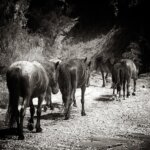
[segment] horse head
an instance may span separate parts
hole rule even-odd
[[[57,63],[52,63],[54,64],[51,72],[50,80],[50,84],[52,91],[53,94],[57,94],[59,90],[58,82],[59,68],[59,62],[55,62]]]

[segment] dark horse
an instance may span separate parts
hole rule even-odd
[[[102,75],[102,78],[103,82],[102,87],[105,87],[106,85],[107,80],[109,72],[110,73],[112,74],[112,70],[114,63],[115,60],[111,58],[107,59],[108,60],[104,59],[104,58],[102,55],[101,57],[97,57],[95,60],[95,68],[98,72],[99,69]],[[106,73],[106,75],[103,74]]]
[[[81,98],[82,108],[81,115],[83,116],[87,114],[85,114],[84,105],[84,95],[86,88],[87,85],[89,81],[90,73],[90,66],[91,62],[87,63],[87,58],[83,60],[79,59],[72,59],[65,61],[60,64],[59,72],[59,76],[58,80],[61,93],[62,93],[62,97],[65,109],[65,119],[69,119],[70,115],[70,108],[73,100],[74,104],[74,106],[76,106],[76,102],[75,97],[76,88],[81,88],[81,92],[82,94]]]
[[[54,64],[47,63],[46,70],[41,63],[35,61],[31,62],[27,61],[19,61],[14,63],[9,67],[6,75],[7,79],[7,85],[9,92],[9,102],[7,114],[7,118],[9,122],[10,127],[13,127],[14,122],[17,122],[17,126],[19,138],[17,139],[24,139],[23,130],[23,120],[25,115],[26,109],[26,107],[30,106],[30,111],[31,117],[29,120],[28,128],[33,131],[33,126],[34,122],[33,119],[35,111],[35,109],[32,100],[33,98],[38,97],[37,115],[36,132],[41,132],[42,130],[40,124],[41,109],[41,105],[45,97],[47,90],[49,90],[49,87],[51,87],[53,93],[55,94],[58,92],[57,73],[57,69],[58,63]],[[20,97],[24,98],[23,99],[21,103],[21,107],[20,111],[18,110],[19,98]]]
[[[55,70],[55,64],[58,64],[62,61],[58,59],[49,59],[51,60],[41,61],[40,62],[45,69],[49,77],[49,78],[54,77],[55,77],[55,73],[56,75],[54,68]],[[45,98],[46,104],[44,107],[44,111],[46,111],[49,106],[52,111],[54,108],[52,102],[51,95],[52,91],[51,86],[48,86],[47,89]],[[58,77],[58,70],[57,72],[57,79]]]
[[[117,88],[117,93],[119,93],[119,99],[121,96],[121,89],[123,85],[123,96],[125,100],[125,88],[127,88],[127,97],[131,96],[130,95],[130,85],[131,79],[132,77],[134,86],[132,95],[135,95],[136,89],[136,81],[138,77],[138,68],[137,70],[136,66],[132,60],[128,59],[121,59],[119,62],[114,65],[112,73],[112,77],[114,85],[113,90],[113,94],[115,94],[115,88]]]
[[[54,72],[54,67],[53,67],[55,63],[61,63],[61,60],[59,59],[51,59],[47,61],[50,63],[45,62],[41,62],[41,63],[44,67],[46,70],[48,74],[49,70],[52,70],[53,74]],[[47,110],[47,106],[48,108],[49,106],[52,111],[54,108],[52,102],[51,95],[52,91],[51,93],[51,88],[49,85],[46,93],[45,101],[46,99],[46,106],[44,108],[45,112]],[[49,76],[51,76],[50,74]]]

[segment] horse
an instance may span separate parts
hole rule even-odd
[[[76,103],[75,94],[77,88],[81,88],[81,102],[82,106],[81,115],[84,116],[86,115],[84,107],[84,96],[87,85],[89,81],[90,76],[90,72],[91,60],[88,64],[87,62],[87,58],[83,59],[73,59],[67,60],[61,63],[59,67],[59,74],[58,81],[60,90],[62,95],[62,99],[64,104],[64,110],[65,118],[66,120],[70,118],[70,108],[73,101],[73,106],[77,107]]]
[[[53,64],[58,63],[60,64],[61,62],[61,60],[57,58],[52,58],[54,59],[49,59],[49,60],[42,62],[44,61],[40,62],[42,64],[48,73],[49,69],[50,71],[52,67],[53,69]],[[45,112],[46,111],[48,107],[52,110],[54,109],[52,102],[51,96],[52,90],[51,92],[51,87],[49,86],[47,90],[45,98],[46,104],[44,107]]]
[[[116,63],[113,67],[112,79],[114,84],[113,90],[113,94],[115,94],[115,88],[117,88],[117,95],[119,92],[119,99],[121,96],[121,89],[123,85],[123,98],[125,99],[125,89],[127,85],[127,94],[126,96],[129,97],[130,95],[130,87],[131,77],[133,80],[133,91],[132,95],[135,95],[136,89],[136,81],[138,77],[138,70],[135,64],[132,60],[128,59],[121,59],[120,61]]]
[[[108,79],[108,75],[109,73],[112,74],[112,68],[114,64],[115,60],[110,58],[110,59],[105,60],[103,57],[98,57],[97,59],[96,57],[95,64],[95,68],[97,72],[99,69],[102,75],[102,78],[103,82],[102,87],[105,87],[106,86],[106,82],[108,82],[107,77]],[[106,72],[106,75],[103,74]]]
[[[45,68],[42,64],[36,61],[31,62],[27,61],[17,61],[10,65],[10,66],[7,71],[6,76],[7,85],[9,93],[9,101],[7,113],[6,117],[9,121],[9,126],[11,129],[16,121],[17,125],[18,137],[19,141],[24,139],[23,128],[23,122],[26,110],[26,109],[29,105],[30,109],[30,114],[31,116],[28,123],[28,128],[29,130],[33,130],[33,126],[34,122],[33,118],[34,116],[35,110],[32,99],[36,97],[38,97],[37,115],[36,132],[41,132],[42,130],[40,123],[41,110],[41,106],[44,99],[47,91],[49,88],[49,86],[52,90],[53,95],[54,94],[58,93],[59,89],[58,88],[58,81],[57,83],[58,77],[58,73],[57,69],[59,63],[53,64],[47,63]],[[19,97],[22,97],[23,99],[21,103],[21,107],[19,111],[18,107],[19,101]]]

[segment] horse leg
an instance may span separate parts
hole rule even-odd
[[[41,109],[43,100],[44,100],[44,95],[40,95],[38,98],[38,102],[37,111],[37,119],[36,128],[36,132],[41,132],[42,130],[41,126],[40,125]]]
[[[125,81],[123,81],[123,98],[125,101],[125,85],[126,85]]]
[[[76,89],[77,85],[76,80],[77,79],[73,80],[72,86],[72,90],[71,97],[73,100],[73,106],[76,107],[77,107],[75,96]]]
[[[68,120],[70,117],[70,108],[72,103],[72,99],[70,95],[68,96],[64,96],[63,94],[63,100],[65,107],[64,105],[65,109],[65,120]]]
[[[46,106],[44,108],[45,112],[47,109],[47,107],[50,107],[51,110],[55,110],[54,109],[51,98],[51,88],[49,86],[46,93],[45,101],[46,99]]]
[[[111,87],[111,90],[114,86],[114,83],[112,81],[110,89]]]
[[[113,95],[115,95],[116,84],[114,84],[113,89]]]
[[[75,91],[77,90],[73,90],[73,95],[72,93],[73,101],[73,106],[76,107],[77,107],[75,96]]]
[[[26,110],[26,109],[28,102],[29,98],[27,97],[25,98],[23,98],[23,100],[20,111],[20,123],[18,129],[18,133],[19,131],[18,135],[19,135],[18,139],[21,140],[25,139],[24,138],[23,131],[23,122]]]
[[[133,79],[133,82],[134,86],[132,95],[135,96],[136,94],[135,95],[136,89],[136,79]]]
[[[117,87],[117,92],[116,99],[119,100],[120,100],[121,96],[121,86],[118,82]]]
[[[108,82],[108,72],[106,72],[105,79],[106,82]]]
[[[54,108],[51,97],[51,93],[50,91],[49,96],[50,105],[49,105],[51,110],[54,110]]]
[[[86,88],[86,85],[83,85],[81,88],[81,100],[82,108],[81,115],[84,116],[86,115],[84,107],[84,96]]]
[[[87,79],[87,81],[86,86],[89,87],[90,85],[90,75]]]
[[[115,86],[114,81],[114,79],[112,78],[114,78],[111,72],[111,88],[113,88]]]
[[[17,111],[17,115],[16,120],[17,124],[18,136],[19,134],[20,121],[19,110]]]
[[[34,107],[32,99],[30,99],[30,114],[31,116],[28,123],[28,128],[31,132],[33,130],[34,126],[34,119],[33,119],[35,112],[35,107]]]
[[[104,71],[101,69],[102,78],[103,82],[102,87],[105,87],[105,82]]]
[[[113,88],[113,95],[115,95],[115,88]]]
[[[112,89],[115,85],[115,79],[113,71],[111,72],[111,76],[112,86],[113,84]]]
[[[127,97],[131,96],[130,95],[130,77],[127,81]]]

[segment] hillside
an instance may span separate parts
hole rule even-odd
[[[136,0],[138,1],[131,0],[127,2],[109,0],[105,1],[101,1],[101,5],[95,0],[92,3],[90,0],[86,1],[60,0],[53,1],[41,0],[36,1],[34,0],[25,1],[27,0],[8,1],[2,0],[2,4],[0,8],[1,13],[0,18],[1,23],[0,26],[0,68],[7,68],[11,63],[17,60],[32,60],[45,59],[42,57],[65,59],[63,58],[84,57],[93,58],[102,55],[107,58],[114,57],[124,57],[133,59],[140,65],[142,72],[148,72],[150,63],[147,56],[150,54],[149,35],[149,29],[147,19],[149,16],[149,10],[147,6],[147,2],[143,0]],[[0,69],[2,73],[2,69]]]

